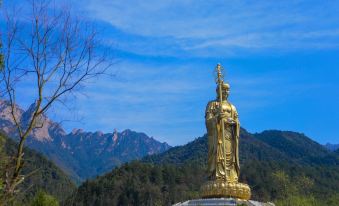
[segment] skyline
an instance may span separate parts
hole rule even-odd
[[[73,120],[64,122],[63,125],[69,133],[73,128],[82,128],[87,131],[97,131],[112,132],[116,128],[120,131],[127,129],[143,132],[161,141],[167,141],[171,146],[184,144],[205,133],[204,116],[206,103],[216,97],[213,70],[217,63],[221,63],[225,68],[226,76],[225,80],[231,84],[230,100],[238,109],[241,126],[251,132],[258,132],[268,129],[290,130],[304,133],[319,143],[338,143],[339,101],[338,83],[339,43],[339,4],[331,2],[312,1],[272,2],[249,4],[233,1],[227,3],[215,1],[208,3],[201,1],[158,1],[146,4],[139,1],[132,2],[120,1],[101,1],[101,5],[93,1],[89,0],[81,3],[72,0],[70,4],[74,13],[94,23],[99,28],[101,40],[109,46],[116,62],[110,71],[115,77],[104,76],[88,83],[74,99],[70,100],[72,113],[57,105],[48,114],[54,121]],[[30,83],[25,83],[18,95],[18,104],[27,108],[32,101],[34,91]]]

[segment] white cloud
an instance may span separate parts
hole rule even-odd
[[[228,53],[236,48],[249,49],[290,49],[315,48],[319,49],[338,48],[339,45],[335,43],[339,38],[338,34],[339,18],[337,14],[339,10],[339,5],[329,2],[322,4],[322,9],[327,12],[320,12],[318,2],[298,1],[285,1],[279,2],[275,1],[253,2],[231,1],[153,1],[103,1],[99,4],[93,0],[88,0],[84,9],[92,14],[95,18],[109,23],[114,27],[123,31],[127,34],[139,36],[143,41],[138,40],[120,41],[120,48],[141,54],[161,55],[182,55],[213,56]]]

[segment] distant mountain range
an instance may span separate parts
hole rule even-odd
[[[339,144],[334,144],[328,143],[324,145],[325,147],[326,148],[331,151],[335,151],[339,149]]]
[[[326,149],[321,145],[307,137],[303,134],[289,131],[270,130],[259,133],[251,134],[242,128],[240,138],[240,147],[241,181],[249,184],[252,189],[252,200],[281,202],[281,205],[297,205],[287,201],[296,201],[303,202],[303,205],[318,205],[337,206],[339,202],[338,196],[339,174],[339,154]],[[73,195],[67,200],[67,205],[170,205],[182,201],[199,197],[199,188],[205,180],[205,171],[207,163],[207,136],[202,136],[185,145],[174,147],[162,153],[148,156],[139,161],[125,164],[104,175],[83,183]]]
[[[55,163],[75,181],[80,182],[88,178],[94,177],[98,175],[109,171],[116,166],[128,161],[141,158],[147,155],[155,154],[163,152],[171,147],[166,143],[161,143],[145,134],[127,130],[120,132],[115,130],[111,133],[93,132],[86,132],[80,129],[74,130],[68,134],[65,131],[58,123],[54,122],[44,115],[39,120],[41,127],[34,129],[32,133],[25,143],[28,147],[32,148],[44,154]],[[10,108],[8,102],[0,100],[0,129],[9,136],[15,138],[17,133],[10,112]],[[32,114],[34,105],[31,105],[25,112],[17,105],[16,118],[19,119],[22,125],[26,125]]]

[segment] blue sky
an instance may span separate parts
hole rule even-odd
[[[75,15],[93,22],[97,27],[103,43],[108,46],[116,62],[110,71],[115,77],[104,76],[88,83],[74,99],[70,100],[69,110],[56,106],[50,111],[50,115],[55,121],[70,120],[62,123],[69,132],[74,128],[82,128],[88,131],[100,130],[106,132],[111,132],[116,128],[120,131],[127,128],[145,133],[161,141],[165,141],[172,145],[184,144],[205,133],[204,112],[207,102],[215,97],[215,87],[213,71],[216,64],[221,63],[226,69],[226,79],[231,85],[230,101],[237,107],[242,127],[251,132],[258,132],[268,129],[291,130],[301,132],[321,143],[339,143],[339,22],[339,3],[334,1],[177,1],[131,1],[91,0],[77,1],[73,0],[69,2]],[[27,107],[32,98],[32,87],[27,83],[20,93],[20,100],[23,107]],[[23,1],[14,1],[19,5],[24,5]],[[55,2],[65,4],[64,0]]]

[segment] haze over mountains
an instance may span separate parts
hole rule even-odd
[[[125,130],[121,132],[116,131],[105,134],[99,131],[95,132],[86,132],[80,129],[74,130],[68,134],[65,131],[58,123],[54,122],[44,115],[39,120],[40,128],[34,129],[31,136],[27,140],[25,145],[42,153],[54,162],[74,180],[80,182],[86,179],[109,171],[114,167],[128,161],[141,158],[146,155],[156,154],[167,150],[171,147],[166,143],[161,143],[143,133],[140,133],[129,130]],[[8,102],[0,100],[0,124],[1,128],[9,137],[16,137],[16,129],[10,114],[10,108]],[[33,104],[25,111],[17,105],[16,116],[20,121],[22,125],[26,124],[31,116]]]

